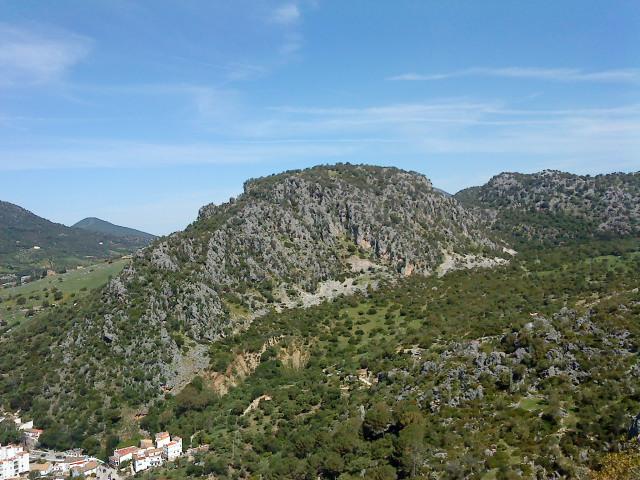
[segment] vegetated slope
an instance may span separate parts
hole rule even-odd
[[[120,412],[126,406],[135,407],[156,397],[166,388],[177,392],[195,373],[208,367],[207,343],[247,324],[253,317],[274,308],[314,301],[343,292],[361,291],[382,279],[418,273],[433,273],[446,257],[449,267],[461,260],[466,266],[501,253],[501,249],[478,226],[478,219],[453,200],[435,192],[425,176],[390,168],[341,165],[292,172],[247,182],[244,195],[223,205],[203,207],[197,221],[182,233],[171,235],[137,254],[132,263],[98,295],[93,296],[75,309],[61,308],[34,327],[37,331],[19,332],[20,337],[8,339],[0,348],[3,363],[11,359],[11,368],[4,368],[0,390],[3,400],[42,417],[53,415],[75,434],[105,431],[109,421],[107,412]],[[25,340],[31,348],[12,348]],[[492,261],[505,263],[501,257]]]
[[[494,177],[484,186],[470,188],[457,193],[455,197],[463,204],[491,210],[491,220],[496,230],[524,240],[564,241],[568,239],[628,235],[640,233],[640,173],[620,173],[592,176],[582,176],[550,170],[533,174],[503,173]]]
[[[120,226],[98,218],[92,217],[88,217],[71,226],[71,227],[94,232],[108,234],[117,237],[122,237],[136,241],[143,245],[151,242],[157,238],[156,236],[142,231],[127,227]]]
[[[147,473],[144,478],[205,478],[213,472],[217,478],[309,479],[480,478],[589,478],[608,451],[636,450],[637,441],[627,442],[627,429],[640,409],[640,324],[640,294],[636,285],[640,270],[640,241],[636,239],[576,243],[567,247],[521,252],[509,265],[485,271],[457,271],[443,277],[410,277],[393,286],[306,309],[272,313],[256,320],[246,332],[211,345],[212,369],[196,379],[178,395],[158,401],[141,423],[150,432],[168,430],[212,447],[193,464]],[[602,478],[638,478],[632,475]]]
[[[73,228],[44,219],[14,204],[0,201],[0,272],[18,273],[46,269],[62,269],[81,264],[89,264],[97,258],[101,259],[132,252],[145,244],[137,240],[124,238]]]

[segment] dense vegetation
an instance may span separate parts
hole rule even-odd
[[[630,417],[639,411],[637,347],[640,296],[635,286],[640,270],[640,242],[630,240],[587,243],[541,252],[523,252],[510,266],[488,271],[461,271],[438,278],[413,277],[358,297],[347,297],[315,307],[271,313],[254,322],[247,332],[210,345],[211,371],[195,378],[180,394],[158,401],[141,423],[150,432],[168,429],[192,440],[192,444],[211,443],[213,453],[203,455],[202,462],[183,466],[169,472],[175,479],[215,472],[219,476],[262,475],[266,478],[350,478],[365,469],[368,478],[403,478],[435,471],[449,479],[489,471],[499,479],[560,471],[564,476],[580,478],[588,468],[598,468],[602,451],[623,449]],[[46,402],[29,393],[40,382],[56,388],[49,365],[38,365],[34,354],[19,385],[3,383],[3,398],[11,399],[11,407],[30,409],[46,431],[45,444],[63,447],[81,444],[98,454],[138,433],[129,425],[126,389],[104,409],[94,388],[79,375],[73,388],[84,398],[81,408],[57,418],[47,411]],[[64,321],[51,324],[31,323],[22,340],[37,356],[54,329],[64,328]],[[259,351],[256,371],[241,370],[242,360]],[[495,365],[477,360],[482,356],[503,359]],[[526,349],[521,363],[514,361],[517,349]],[[73,321],[71,310],[60,312],[59,318]],[[242,415],[254,400],[262,397],[256,408]],[[548,376],[551,366],[558,372]]]
[[[386,287],[361,298],[343,298],[316,308],[269,315],[255,322],[246,333],[211,346],[212,366],[233,377],[234,359],[267,345],[254,372],[221,397],[217,374],[197,378],[178,395],[159,402],[141,422],[150,431],[172,429],[195,443],[211,443],[214,453],[203,456],[202,463],[175,469],[173,477],[206,475],[214,470],[220,477],[293,478],[358,478],[364,470],[366,478],[407,478],[434,474],[446,478],[478,477],[489,471],[487,478],[545,478],[555,472],[565,477],[584,478],[589,469],[599,469],[603,451],[624,449],[628,424],[640,408],[638,348],[640,297],[635,283],[640,272],[638,241],[581,244],[548,252],[525,254],[506,268],[482,272],[459,272],[440,278],[410,278],[397,287]],[[255,409],[246,409],[258,398],[262,398]],[[163,478],[166,472],[147,476]]]

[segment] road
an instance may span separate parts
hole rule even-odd
[[[63,461],[65,457],[65,453],[48,450],[36,450],[34,449],[30,451],[30,460],[33,461],[43,460],[49,462],[59,462]]]

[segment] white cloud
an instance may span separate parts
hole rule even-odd
[[[270,18],[272,22],[279,24],[286,25],[296,24],[300,20],[301,16],[300,11],[298,7],[295,3],[290,3],[281,6],[274,10]]]
[[[26,29],[0,24],[0,86],[25,85],[34,85],[46,83],[60,79],[68,70],[84,58],[89,53],[91,41],[85,37],[64,32],[36,33]]]
[[[616,69],[596,71],[586,71],[578,69],[559,68],[505,67],[503,68],[473,68],[450,72],[429,74],[407,73],[390,77],[387,79],[398,81],[434,81],[454,78],[479,76],[538,80],[564,82],[624,83],[640,83],[640,69]]]

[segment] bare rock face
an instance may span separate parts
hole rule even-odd
[[[246,182],[244,194],[221,205],[207,205],[201,209],[197,220],[184,231],[159,240],[136,255],[131,266],[103,290],[100,311],[89,311],[72,329],[67,343],[68,353],[61,377],[65,378],[82,365],[89,365],[86,381],[104,385],[104,390],[135,392],[133,403],[147,401],[188,381],[187,374],[203,367],[202,346],[242,327],[268,309],[315,303],[306,297],[331,298],[333,290],[348,289],[357,276],[393,278],[408,275],[435,273],[447,256],[479,259],[467,265],[482,265],[482,258],[505,257],[503,244],[498,244],[482,230],[478,216],[461,206],[457,200],[434,189],[429,180],[420,174],[382,167],[341,165],[294,171]],[[186,361],[194,368],[179,368]]]

